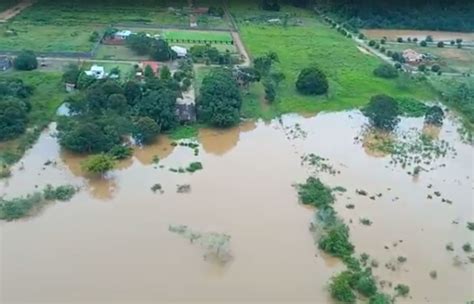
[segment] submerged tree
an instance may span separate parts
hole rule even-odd
[[[369,103],[362,111],[364,115],[368,117],[371,126],[382,131],[386,131],[388,132],[393,131],[396,127],[399,121],[399,116],[398,118],[399,111],[398,104],[395,99],[389,96],[381,94],[383,95],[377,95],[372,97]]]
[[[102,175],[111,170],[115,167],[115,162],[111,156],[104,154],[97,154],[99,155],[94,155],[87,158],[82,164],[82,169],[87,172],[89,173]]]
[[[428,107],[426,112],[425,115],[425,123],[428,124],[437,126],[441,126],[443,123],[444,116],[444,111],[438,106],[431,106],[433,107]]]

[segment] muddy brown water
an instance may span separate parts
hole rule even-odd
[[[382,280],[410,285],[411,296],[398,302],[458,303],[474,299],[473,265],[461,248],[462,244],[473,241],[473,233],[466,228],[466,221],[473,221],[473,148],[458,139],[456,122],[446,121],[438,136],[451,142],[458,155],[439,160],[447,166],[423,173],[415,180],[402,168],[389,166],[389,158],[371,158],[355,140],[365,120],[355,111],[305,117],[290,115],[269,123],[249,122],[227,131],[203,130],[199,133],[200,153],[196,157],[188,147],[173,147],[164,136],[154,145],[136,150],[133,158],[123,163],[104,179],[85,178],[80,169],[81,157],[61,152],[51,130],[44,132],[38,142],[13,169],[13,177],[0,183],[0,195],[10,197],[33,192],[36,187],[69,183],[83,187],[70,202],[48,205],[41,214],[24,220],[1,223],[0,303],[274,303],[326,303],[330,301],[326,288],[329,278],[343,268],[343,264],[318,252],[308,229],[314,211],[298,204],[292,183],[304,181],[311,169],[300,166],[300,156],[311,152],[330,159],[330,163],[342,173],[337,175],[319,174],[323,181],[332,186],[344,186],[348,191],[338,197],[336,208],[350,226],[351,238],[359,253],[365,252],[376,258],[380,266],[373,271]],[[223,267],[204,260],[201,249],[167,230],[172,224],[184,224],[197,231],[231,234],[231,248],[234,259]],[[202,161],[204,170],[191,174],[179,174],[168,171],[170,167],[184,167],[192,161]],[[401,129],[424,128],[421,119],[402,119]],[[385,268],[384,264],[395,260],[399,255],[409,259],[394,271]],[[363,189],[372,194],[382,192],[383,196],[374,200],[354,194],[356,189]],[[435,190],[453,201],[452,205],[441,202],[440,197],[429,200],[425,197]],[[177,184],[190,184],[193,190],[188,194],[176,194]],[[294,138],[289,132],[298,123],[307,136]],[[156,183],[163,185],[164,193],[155,195],[149,188]],[[358,224],[362,216],[373,220],[371,227]],[[447,252],[444,245],[453,242],[455,252]],[[436,269],[438,277],[434,281],[428,274]],[[47,160],[56,161],[55,165],[43,166]],[[355,204],[354,210],[344,208],[347,203]],[[155,155],[160,157],[159,165],[152,162]]]
[[[382,29],[369,29],[361,31],[370,38],[379,39],[386,37],[391,40],[395,40],[399,37],[406,38],[417,38],[420,40],[424,40],[428,35],[432,36],[434,40],[454,40],[460,38],[466,41],[474,41],[474,33],[457,32],[441,31],[410,30]]]

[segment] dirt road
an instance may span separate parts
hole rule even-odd
[[[6,22],[20,13],[25,9],[29,7],[35,3],[35,0],[24,0],[22,1],[16,5],[2,12],[0,12],[0,23],[2,22]]]

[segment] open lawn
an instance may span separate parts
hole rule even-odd
[[[265,25],[261,23],[261,19],[255,22],[245,21],[240,16],[246,16],[240,12],[246,11],[240,7],[235,14],[239,22],[242,37],[253,58],[264,54],[269,51],[274,51],[279,55],[280,63],[275,66],[286,75],[286,79],[280,85],[277,96],[277,101],[271,108],[277,113],[296,112],[311,112],[329,110],[340,110],[363,106],[368,102],[371,96],[378,94],[386,94],[394,96],[411,96],[421,99],[430,99],[434,97],[432,91],[422,83],[412,83],[406,79],[388,80],[375,77],[372,72],[381,62],[377,58],[361,53],[357,48],[354,42],[316,19],[318,17],[305,18],[306,11],[301,13],[302,17],[298,17],[298,11],[293,8],[290,9],[295,15],[289,23],[290,25],[295,19],[299,19],[300,26]],[[325,72],[329,79],[330,89],[327,96],[305,96],[298,93],[295,88],[295,82],[300,71],[307,66],[317,66]]]
[[[127,47],[123,45],[107,45],[101,44],[99,47],[95,56],[95,59],[106,60],[138,60],[136,61],[145,60],[150,60],[149,56],[142,56],[138,55],[133,51]]]

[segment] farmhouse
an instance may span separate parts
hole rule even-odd
[[[6,56],[0,56],[0,71],[5,71],[12,67],[12,62],[10,58]]]
[[[143,71],[147,66],[150,66],[153,71],[155,75],[159,72],[159,62],[155,61],[141,61],[140,63],[140,67]]]
[[[417,52],[411,49],[408,49],[404,50],[402,55],[406,63],[415,64],[419,63],[424,59],[424,55]]]
[[[177,46],[172,46],[171,49],[176,53],[178,58],[183,58],[187,56],[187,49],[183,47]]]
[[[89,71],[85,71],[85,74],[88,76],[94,77],[96,79],[104,79],[107,75],[105,72],[105,71],[104,67],[96,65],[93,65]]]

